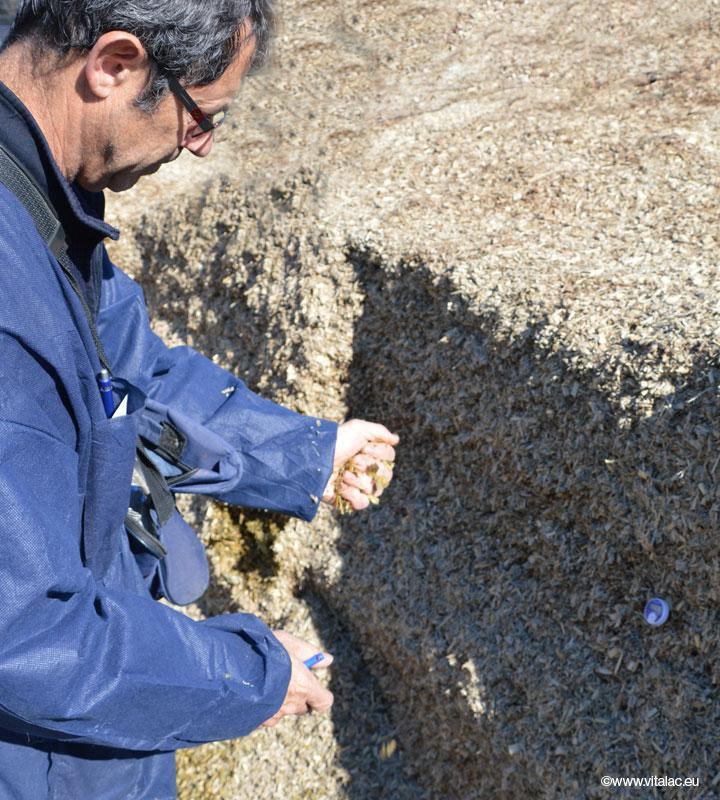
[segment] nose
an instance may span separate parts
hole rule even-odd
[[[203,158],[209,155],[213,148],[214,142],[214,137],[212,131],[205,135],[193,138],[189,138],[183,146],[187,150],[197,157]]]

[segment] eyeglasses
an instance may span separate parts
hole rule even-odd
[[[198,106],[177,79],[171,76],[167,76],[168,83],[170,89],[177,97],[190,114],[193,119],[197,124],[200,130],[190,134],[190,138],[194,139],[213,132],[224,123],[226,116],[226,112],[220,112],[211,116],[206,115]]]

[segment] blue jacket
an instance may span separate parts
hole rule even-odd
[[[118,234],[102,221],[102,198],[66,184],[37,125],[18,99],[0,83],[0,144],[10,149],[54,201],[69,236],[73,261],[83,290],[97,316],[99,334],[115,373],[116,402],[127,392],[133,398],[127,416],[107,420],[98,391],[99,360],[81,303],[20,202],[0,184],[0,637],[0,799],[168,800],[175,797],[174,750],[247,734],[280,708],[289,680],[289,657],[267,627],[252,615],[227,614],[198,623],[154,600],[148,582],[147,553],[139,558],[124,529],[138,431],[165,417],[189,437],[184,460],[199,470],[185,488],[204,492],[227,502],[275,510],[311,520],[331,470],[336,432],[334,423],[295,414],[253,394],[237,379],[187,347],[168,349],[150,330],[141,290],[107,258],[102,239]]]

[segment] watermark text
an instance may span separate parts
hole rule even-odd
[[[618,777],[606,775],[601,778],[601,785],[604,787],[685,787],[690,788],[699,786],[699,777],[683,777],[663,775],[663,776],[654,775],[641,777]]]

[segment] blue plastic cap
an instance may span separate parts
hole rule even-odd
[[[668,603],[661,598],[651,598],[646,604],[644,611],[644,617],[646,622],[653,626],[659,626],[665,623],[668,618],[670,609]]]

